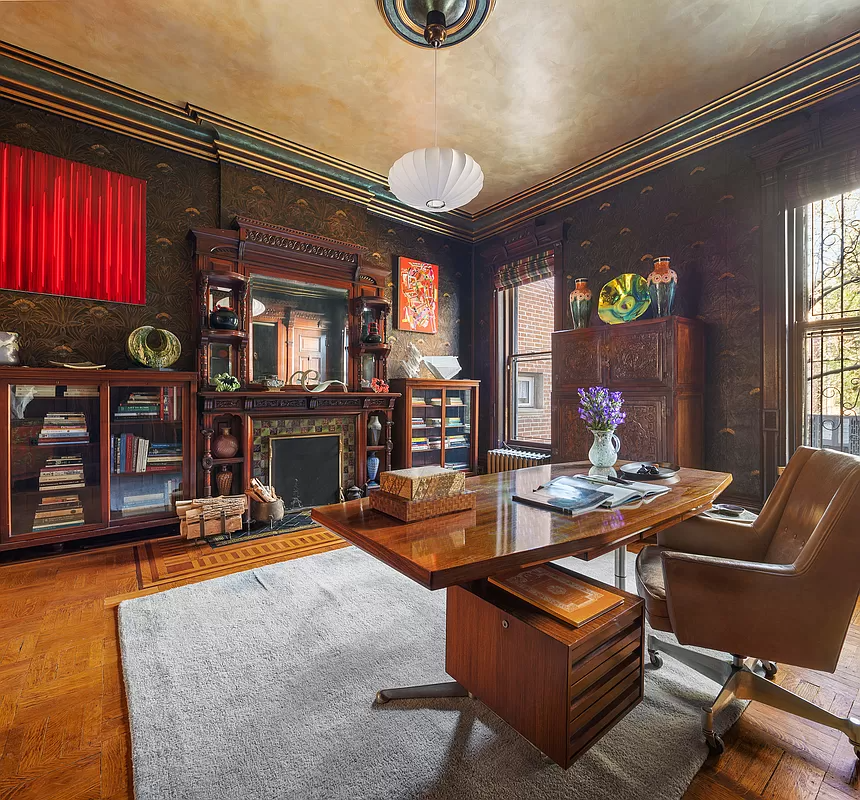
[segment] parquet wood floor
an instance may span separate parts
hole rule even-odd
[[[138,570],[153,565],[137,559],[134,544],[0,566],[0,800],[129,800],[132,796],[128,725],[117,636],[116,605],[122,598],[151,593],[258,565],[268,558],[275,561],[297,556],[302,548],[276,550],[253,561],[254,554],[219,562],[214,570],[191,544],[185,557],[175,543],[155,557],[155,575],[142,582]],[[727,751],[721,759],[707,762],[687,792],[686,800],[733,800],[755,798],[780,800],[853,800],[860,798],[860,778],[852,752],[844,736],[753,703],[726,739]],[[782,666],[778,678],[782,683],[841,714],[852,708],[860,716],[860,609],[858,605],[836,674],[831,675]],[[192,565],[182,570],[175,568],[180,562]]]

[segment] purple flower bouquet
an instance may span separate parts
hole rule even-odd
[[[620,392],[610,392],[604,387],[598,386],[587,389],[579,388],[580,404],[579,413],[580,417],[592,431],[614,431],[616,427],[625,422],[626,414],[621,408],[624,402]]]

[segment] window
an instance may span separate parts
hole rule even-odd
[[[795,437],[798,443],[848,452],[860,455],[860,420],[857,403],[860,398],[860,189],[808,204],[797,211],[796,217],[797,292],[794,302],[795,310],[793,347],[800,380],[793,400]]]
[[[551,442],[551,336],[554,326],[554,277],[550,276],[500,291],[503,312],[501,316],[505,355],[503,367],[504,371],[505,424],[504,439],[510,443],[547,449]]]

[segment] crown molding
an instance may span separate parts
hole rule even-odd
[[[391,193],[383,175],[188,103],[183,108],[0,41],[0,96],[203,159],[255,169],[363,206],[369,213],[467,242],[482,242],[532,218],[550,212],[860,86],[860,31],[627,143],[475,213],[460,210],[434,215],[402,205]]]

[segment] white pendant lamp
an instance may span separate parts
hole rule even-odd
[[[440,11],[429,11],[424,36],[434,49],[434,147],[418,149],[405,154],[392,165],[388,177],[390,189],[399,200],[410,207],[432,212],[451,211],[468,203],[479,194],[483,186],[484,175],[479,165],[470,155],[455,149],[437,146],[438,130],[436,115],[436,65],[439,48],[446,37],[445,18]]]

